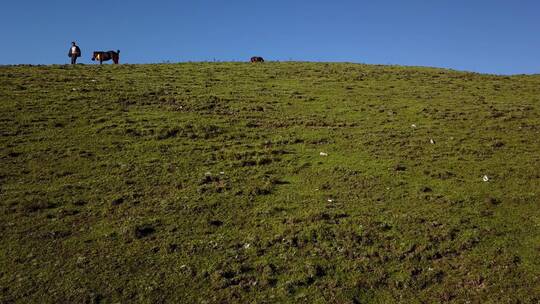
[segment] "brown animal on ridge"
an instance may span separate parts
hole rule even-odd
[[[254,56],[255,57],[251,57],[250,61],[253,63],[260,62],[264,62],[264,59],[262,57]]]
[[[105,51],[95,51],[93,52],[93,56],[91,60],[93,61],[98,60],[101,65],[103,61],[113,60],[114,64],[118,64],[119,62],[119,56],[120,50],[117,50],[117,52],[111,51],[103,52]]]

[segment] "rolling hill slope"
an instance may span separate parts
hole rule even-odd
[[[291,302],[320,303],[465,302],[538,303],[540,293],[540,76],[495,76],[429,68],[292,62],[284,63],[192,63],[159,65],[0,67],[0,303],[234,303],[268,303]]]

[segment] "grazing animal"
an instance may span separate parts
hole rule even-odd
[[[255,57],[251,57],[250,61],[253,63],[260,62],[264,62],[264,59],[262,57],[254,56]]]
[[[98,60],[101,65],[103,61],[113,60],[114,64],[118,64],[119,62],[119,56],[120,50],[115,51],[117,52],[111,51],[106,51],[108,52],[100,51],[95,51],[93,52],[93,56],[91,60],[93,61]]]

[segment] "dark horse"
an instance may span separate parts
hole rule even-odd
[[[118,64],[119,62],[119,56],[120,50],[115,51],[117,52],[111,51],[106,51],[108,52],[100,51],[94,51],[93,54],[92,61],[98,60],[101,65],[103,61],[113,60],[114,64]]]
[[[251,57],[250,61],[253,63],[260,62],[264,62],[264,59],[261,57],[253,56],[255,57]]]

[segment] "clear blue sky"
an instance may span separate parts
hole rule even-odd
[[[205,0],[175,1],[153,0],[146,1],[106,0],[65,1],[55,0],[3,1],[0,16],[0,64],[47,64],[68,62],[67,52],[71,41],[76,40],[82,48],[83,58],[79,61],[89,64],[92,50],[121,49],[121,63],[148,63],[217,60],[221,61],[246,60],[255,54],[269,60],[333,61],[431,66],[498,74],[540,73],[540,0],[387,0],[374,1],[350,0],[267,0]]]

